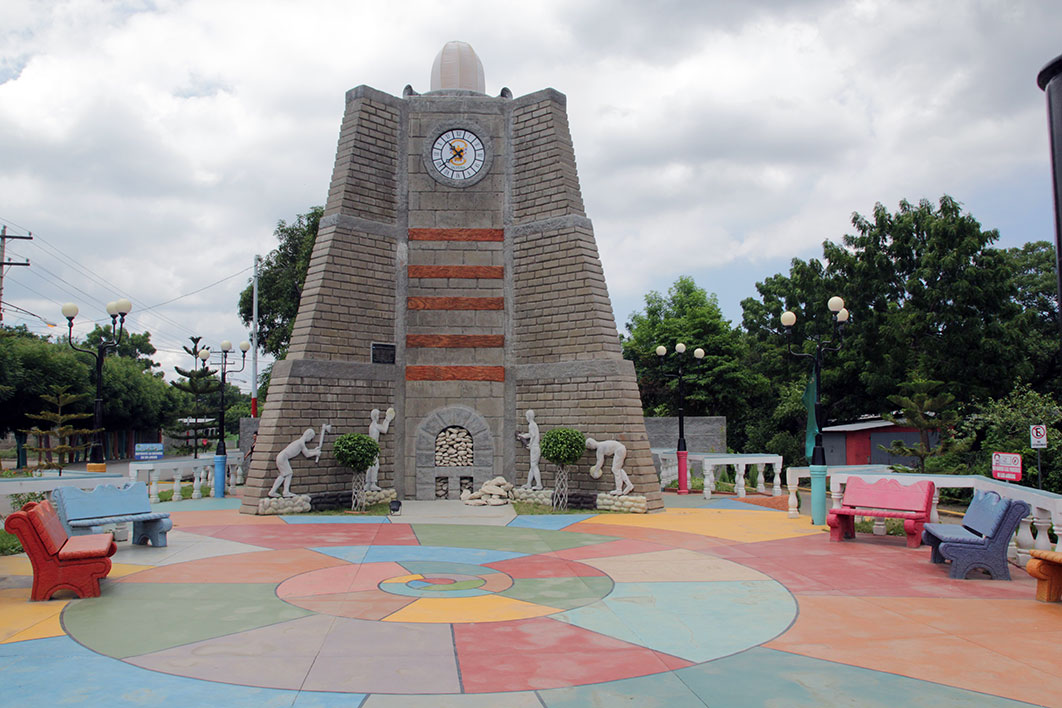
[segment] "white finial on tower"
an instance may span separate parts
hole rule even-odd
[[[465,42],[451,41],[446,44],[434,60],[431,75],[430,90],[462,89],[485,93],[485,77],[482,63],[473,48]]]

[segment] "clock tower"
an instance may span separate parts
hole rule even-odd
[[[435,59],[429,91],[420,95],[408,86],[399,98],[362,85],[348,92],[328,199],[307,274],[287,358],[275,364],[241,511],[254,514],[276,475],[274,456],[307,428],[332,423],[337,434],[368,431],[371,410],[398,412],[388,432],[381,436],[379,486],[395,488],[399,499],[458,498],[462,489],[502,476],[519,485],[527,479],[528,455],[515,437],[526,430],[525,411],[533,408],[542,433],[556,427],[574,427],[589,437],[621,441],[628,451],[624,468],[650,511],[662,509],[658,479],[650,454],[633,365],[624,360],[591,225],[584,212],[563,95],[549,88],[515,99],[507,88],[495,97],[486,95],[482,64],[467,43],[450,42]],[[350,472],[333,459],[328,438],[320,461],[294,459],[293,493],[315,495],[350,493]],[[614,487],[610,473],[595,481],[587,472],[594,459],[589,452],[571,475],[570,496],[585,499]],[[552,487],[555,469],[542,459],[542,482]]]

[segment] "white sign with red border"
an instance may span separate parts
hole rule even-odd
[[[992,473],[994,478],[1012,481],[1020,481],[1022,478],[1022,458],[1020,454],[1016,453],[992,452]]]
[[[1047,428],[1043,425],[1032,425],[1030,428],[1030,436],[1031,448],[1036,449],[1042,449],[1047,448]]]

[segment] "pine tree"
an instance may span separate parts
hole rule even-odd
[[[897,425],[911,426],[919,431],[920,440],[917,445],[909,446],[896,439],[890,447],[878,446],[894,455],[916,457],[918,461],[917,472],[926,472],[926,459],[952,452],[961,452],[964,448],[963,443],[951,433],[960,418],[955,406],[955,396],[947,392],[937,391],[943,386],[943,382],[916,378],[899,385],[904,394],[890,395],[887,400],[900,407],[900,415],[884,414],[883,418]],[[930,436],[933,431],[940,433],[937,445],[932,445]]]
[[[36,438],[38,446],[27,446],[30,451],[38,453],[38,469],[57,469],[61,477],[63,468],[71,462],[75,453],[83,452],[92,447],[93,441],[88,437],[88,442],[74,444],[70,441],[76,436],[87,437],[99,432],[99,429],[79,429],[70,424],[74,421],[93,417],[93,413],[63,413],[64,407],[83,399],[87,395],[67,393],[67,386],[55,386],[50,394],[44,394],[40,397],[48,404],[55,407],[55,411],[43,411],[38,414],[26,414],[29,418],[50,424],[50,428],[45,429],[37,426],[31,429],[22,431]],[[51,436],[55,437],[57,444],[50,444]],[[45,457],[50,458],[45,462],[41,460]]]
[[[177,373],[181,375],[185,380],[172,382],[173,386],[177,389],[194,395],[194,405],[190,411],[186,411],[186,415],[195,421],[191,427],[193,434],[193,455],[198,458],[199,422],[203,412],[200,406],[201,397],[220,390],[221,384],[219,380],[214,377],[217,371],[204,365],[197,368],[200,352],[205,349],[199,346],[200,337],[190,337],[192,347],[184,346],[184,350],[193,357],[193,367],[187,370],[180,367],[174,367]]]

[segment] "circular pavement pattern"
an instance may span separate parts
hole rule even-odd
[[[318,533],[337,545],[269,550],[161,566],[125,577],[99,599],[69,606],[62,617],[68,634],[88,648],[144,668],[187,677],[260,687],[353,693],[428,694],[501,692],[576,686],[666,672],[719,658],[764,643],[783,632],[796,616],[796,601],[782,585],[757,571],[707,553],[673,547],[666,543],[571,532],[507,527],[405,527],[411,532],[396,546],[398,529],[389,529],[387,540],[360,530],[340,531],[333,526]],[[326,524],[303,524],[299,531],[313,538],[312,527]],[[260,543],[280,537],[273,526]]]

